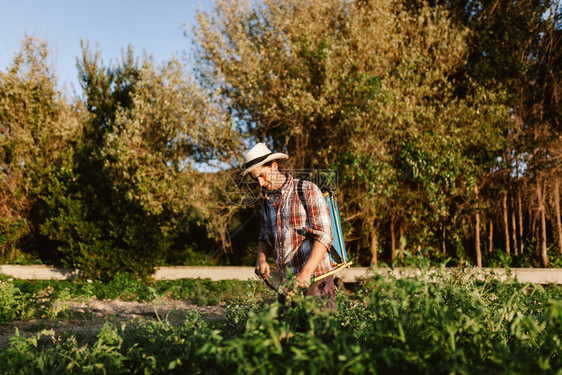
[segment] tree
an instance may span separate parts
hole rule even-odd
[[[211,235],[228,248],[227,227],[237,207],[224,198],[220,199],[220,190],[224,188],[223,175],[196,171],[196,163],[220,163],[234,167],[240,144],[239,136],[233,129],[231,120],[217,100],[212,101],[211,96],[204,92],[191,80],[186,80],[180,64],[173,60],[163,67],[157,67],[148,59],[143,64],[132,100],[132,107],[118,112],[111,123],[112,131],[105,139],[101,154],[105,161],[104,168],[113,178],[113,188],[119,191],[131,202],[138,202],[145,212],[158,215],[167,210],[178,212],[194,209],[205,223]]]
[[[79,268],[85,277],[106,280],[111,278],[118,272],[129,272],[140,277],[147,277],[174,252],[176,257],[190,244],[182,242],[186,233],[198,226],[190,225],[196,221],[208,230],[208,234],[228,248],[228,224],[235,208],[216,199],[216,185],[224,186],[215,174],[197,172],[194,164],[215,160],[226,162],[234,155],[232,149],[238,147],[238,136],[231,130],[230,119],[219,104],[211,102],[210,96],[201,90],[191,81],[187,81],[179,63],[173,60],[161,67],[156,65],[147,56],[139,62],[130,48],[117,65],[104,67],[99,52],[92,54],[86,46],[79,67],[85,96],[84,103],[89,112],[88,120],[83,122],[84,136],[79,148],[70,161],[72,166],[52,176],[49,189],[44,193],[48,206],[47,219],[41,228],[43,234],[57,243],[65,265]]]
[[[252,5],[243,1],[218,1],[212,15],[200,13],[195,31],[197,56],[200,63],[199,79],[226,97],[236,116],[251,136],[291,153],[294,167],[337,168],[341,173],[344,217],[355,218],[348,221],[350,236],[378,238],[375,232],[398,213],[400,226],[416,233],[413,245],[432,242],[436,234],[456,225],[459,209],[454,207],[455,202],[469,197],[478,165],[473,157],[474,150],[482,148],[481,154],[488,160],[493,158],[501,138],[501,128],[493,128],[506,109],[494,101],[494,95],[474,85],[460,98],[452,79],[464,67],[466,30],[453,25],[444,7],[424,5],[412,12],[398,1],[338,1],[269,0]]]
[[[17,250],[24,248],[43,248],[38,228],[42,206],[41,193],[51,173],[60,167],[60,161],[68,152],[72,152],[75,143],[81,134],[80,122],[81,116],[79,104],[72,103],[58,91],[56,78],[48,64],[48,48],[46,43],[28,36],[22,43],[21,51],[16,54],[12,63],[7,72],[0,74],[0,156],[0,216],[2,220],[0,224],[0,238],[1,258],[9,261],[13,260]],[[22,241],[30,242],[27,247]]]
[[[509,108],[509,113],[497,118],[496,122],[504,136],[503,150],[495,155],[501,156],[496,163],[491,159],[486,163],[476,163],[481,166],[477,179],[481,194],[482,206],[491,218],[494,212],[502,212],[494,220],[503,222],[505,244],[517,242],[524,249],[524,224],[534,222],[532,211],[538,207],[536,197],[537,189],[531,182],[538,184],[546,170],[554,171],[552,163],[543,163],[548,157],[547,146],[556,136],[551,124],[556,123],[556,87],[559,81],[559,11],[557,2],[548,0],[510,1],[446,0],[432,3],[445,7],[456,25],[468,28],[466,65],[455,74],[457,95],[462,97],[475,84],[497,95],[496,102]],[[517,223],[514,214],[514,207],[526,207],[531,210],[523,217],[523,212],[519,211],[519,242],[516,235]],[[423,2],[413,0],[407,1],[408,7],[414,11]],[[512,210],[512,231],[506,220],[510,206]],[[522,196],[527,198],[526,204],[518,204]],[[504,196],[498,199],[497,191],[503,191]],[[520,252],[514,249],[513,256],[520,256]],[[495,209],[499,205],[504,206],[499,210]]]

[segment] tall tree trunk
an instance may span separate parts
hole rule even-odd
[[[520,246],[520,250],[519,255],[523,255],[524,250],[523,227],[523,217],[522,204],[521,193],[521,189],[519,189],[518,192],[518,206],[519,226],[519,230]]]
[[[541,256],[543,267],[548,267],[547,244],[546,215],[545,210],[545,205],[544,198],[541,187],[541,182],[537,180],[537,185],[536,190],[538,202],[539,211],[540,219],[541,243]]]
[[[519,255],[519,251],[517,237],[517,231],[516,214],[514,210],[513,209],[511,213],[512,225],[512,235],[513,243],[514,255],[517,256]]]
[[[493,232],[494,228],[493,225],[493,221],[494,220],[490,219],[489,224],[488,238],[489,242],[488,253],[491,254],[493,250]]]
[[[391,217],[390,225],[391,245],[391,261],[392,263],[395,259],[396,247],[395,230],[395,217],[393,214]]]
[[[537,246],[535,250],[536,254],[539,254],[538,245],[540,243],[539,238],[539,232],[537,228],[537,221],[538,221],[537,217],[533,216],[533,211],[532,213],[530,209],[528,213],[531,222],[530,225],[530,233],[535,237]]]
[[[402,219],[399,223],[399,247],[400,251],[399,255],[401,260],[405,259],[404,258],[405,243],[404,232],[404,225]]]
[[[505,239],[505,250],[508,255],[512,254],[511,253],[510,246],[510,235],[508,221],[507,195],[508,195],[507,191],[506,189],[503,193],[502,205],[503,211],[503,220]]]
[[[474,189],[476,199],[475,228],[475,245],[476,259],[477,267],[482,268],[482,256],[481,252],[480,233],[480,229],[481,221],[479,203],[479,190],[477,184],[475,184]]]
[[[541,248],[540,231],[539,227],[538,227],[535,222],[533,234],[534,233],[536,239],[535,254],[539,256],[540,256]],[[540,219],[536,219],[536,221],[540,221]]]
[[[371,223],[370,240],[370,244],[371,260],[370,265],[376,267],[378,263],[378,257],[377,253],[378,249],[378,236],[376,230],[376,218],[372,218]]]
[[[562,223],[560,203],[560,178],[556,176],[555,180],[554,191],[554,200],[556,219],[557,223],[558,243],[559,253],[562,254]]]
[[[357,241],[356,250],[356,261],[358,265],[359,263],[359,258],[361,243],[361,241]]]
[[[446,255],[446,227],[444,223],[442,226],[441,238],[441,242],[442,252],[443,259],[445,259]]]

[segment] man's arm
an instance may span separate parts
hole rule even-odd
[[[317,268],[323,259],[327,251],[327,247],[318,241],[314,241],[312,250],[308,259],[303,267],[302,271],[296,276],[296,280],[299,285],[303,287],[307,287],[311,285],[310,284],[311,278]]]
[[[309,256],[301,271],[296,277],[297,283],[304,287],[309,287],[311,278],[323,260],[326,253],[332,242],[330,214],[325,199],[317,185],[310,183],[305,195],[307,202],[305,208],[312,227],[310,231],[314,233],[315,239]]]
[[[255,271],[256,275],[262,278],[266,279],[270,272],[270,267],[267,261],[267,256],[269,252],[269,248],[268,244],[264,241],[258,241],[258,250]]]

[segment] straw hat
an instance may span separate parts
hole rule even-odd
[[[259,166],[263,165],[270,161],[278,159],[288,159],[287,155],[283,153],[277,153],[273,152],[263,143],[258,143],[253,147],[249,150],[243,154],[244,161],[246,169],[242,173],[242,175],[246,175]]]

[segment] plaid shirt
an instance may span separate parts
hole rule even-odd
[[[261,213],[261,229],[258,241],[265,241],[274,250],[277,268],[284,277],[286,268],[295,275],[300,273],[311,253],[314,241],[318,241],[329,249],[332,243],[331,223],[328,205],[319,188],[310,181],[303,181],[303,191],[308,207],[308,215],[299,197],[297,186],[298,180],[287,174],[287,179],[281,190],[280,204],[276,205],[269,196],[266,196]],[[314,273],[314,278],[333,270],[335,266],[327,252]]]

